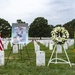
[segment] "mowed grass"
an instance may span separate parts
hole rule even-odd
[[[50,56],[52,52],[52,51],[48,49],[50,48],[43,46],[45,45],[43,45],[39,43],[38,44],[40,45],[40,49],[41,51],[45,51],[46,57],[46,66],[36,66],[36,55],[34,50],[34,46],[33,42],[29,43],[28,45],[23,48],[23,50],[19,50],[19,53],[15,54],[14,55],[12,51],[12,47],[10,47],[10,43],[8,49],[9,50],[5,50],[5,65],[4,66],[0,66],[0,75],[75,75],[75,67],[73,64],[71,68],[69,64],[51,64],[48,66],[47,66]],[[67,53],[70,59],[71,63],[75,63],[75,53],[73,51],[73,46],[70,46],[67,51]],[[60,54],[58,54],[58,57],[62,58],[66,60],[66,56],[65,56],[64,52]],[[8,58],[9,55],[9,60],[7,60]],[[54,53],[54,55],[53,58],[55,55]]]

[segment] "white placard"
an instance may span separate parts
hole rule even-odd
[[[68,49],[68,45],[66,41],[63,46],[64,50],[67,50]]]
[[[24,45],[25,44],[19,44],[19,50],[22,50]]]
[[[23,44],[20,44],[20,48],[22,51],[23,47]]]
[[[57,50],[56,48],[57,53],[62,53],[62,46],[61,45],[57,45]]]
[[[11,48],[13,46],[12,42],[10,42]]]
[[[53,43],[54,42],[50,41],[49,46],[49,50],[53,50]]]
[[[18,53],[18,45],[16,44],[14,45],[13,46],[13,53]]]
[[[45,66],[45,52],[43,51],[37,51],[36,54],[36,66]]]
[[[46,41],[46,47],[48,47],[48,41]]]
[[[4,65],[4,51],[0,51],[0,66]]]
[[[4,50],[7,50],[7,45],[8,47],[7,43],[4,43]]]
[[[35,53],[38,51],[40,51],[40,46],[38,44],[34,46],[35,48]]]

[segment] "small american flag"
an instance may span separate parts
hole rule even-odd
[[[3,49],[3,45],[1,36],[1,32],[0,35],[0,51],[4,50]]]

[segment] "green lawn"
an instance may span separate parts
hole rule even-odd
[[[40,66],[42,67],[36,66],[36,59],[35,55],[33,42],[32,42],[30,43],[25,47],[24,46],[23,50],[19,50],[19,53],[17,54],[13,54],[12,52],[12,48],[10,47],[10,43],[9,45],[9,49],[7,50],[5,50],[5,61],[6,65],[4,66],[0,66],[0,75],[75,75],[75,67],[74,64],[71,68],[69,64],[50,64],[48,67],[47,65],[52,51],[51,51],[43,45],[39,43],[38,42],[39,46],[40,44],[41,50],[45,51],[46,57],[46,66]],[[67,52],[71,62],[74,63],[75,63],[75,54],[73,52],[73,46],[72,46],[68,48]],[[60,57],[66,60],[65,57],[64,52],[61,54],[59,54],[59,58]],[[9,60],[7,60],[8,58],[9,55]]]

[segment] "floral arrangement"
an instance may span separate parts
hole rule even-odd
[[[58,27],[60,26],[56,27],[52,30],[54,31],[51,31],[52,39],[55,43],[59,44],[63,44],[66,40],[67,42],[68,37],[69,39],[69,34],[67,30],[63,27]]]

